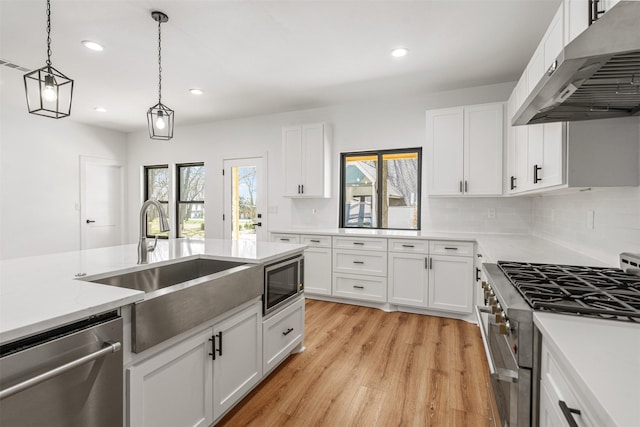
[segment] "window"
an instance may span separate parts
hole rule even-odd
[[[153,166],[144,166],[144,200],[154,199],[159,201],[162,205],[165,213],[169,220],[169,170],[168,165],[157,165]],[[147,211],[147,237],[152,237],[157,236],[161,238],[168,238],[168,232],[160,232],[158,213],[154,208]]]
[[[192,163],[188,164],[179,164],[176,171],[177,179],[177,213],[177,237],[185,237],[204,238],[205,217],[204,202],[205,176],[204,163]]]
[[[340,226],[346,228],[407,229],[420,230],[421,147],[412,149],[388,150],[341,154],[341,193]]]

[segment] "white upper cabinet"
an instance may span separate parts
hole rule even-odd
[[[427,181],[429,195],[459,196],[464,195],[477,196],[502,195],[502,152],[504,128],[504,103],[494,103],[426,111],[426,119],[428,164]]]
[[[282,142],[284,182],[285,187],[284,192],[286,197],[326,198],[331,196],[330,190],[331,182],[331,166],[330,161],[331,155],[330,132],[329,126],[323,123],[286,127],[282,129]]]

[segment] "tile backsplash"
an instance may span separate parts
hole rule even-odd
[[[621,188],[595,189],[590,191],[558,195],[547,195],[535,197],[532,204],[533,216],[533,234],[551,240],[589,256],[597,258],[617,266],[619,253],[624,251],[640,253],[640,187],[625,187]]]

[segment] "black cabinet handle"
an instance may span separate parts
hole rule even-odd
[[[353,288],[360,289],[364,289],[364,286],[358,285],[353,285]]]
[[[214,360],[216,360],[216,358],[215,351],[216,353],[215,344],[215,335],[210,338],[209,339],[210,342],[212,342],[212,352],[211,352],[208,354],[213,357],[211,358]]]
[[[464,192],[467,193],[468,191],[468,182],[466,179],[464,182]]]
[[[310,242],[315,243],[320,243],[320,240],[317,240],[311,239]]]
[[[301,193],[304,194],[304,185],[301,185]]]
[[[353,242],[353,245],[358,245],[362,246],[365,244],[362,242]]]
[[[463,193],[463,182],[461,181],[459,181],[459,192],[462,193]]]
[[[513,190],[517,188],[516,182],[517,178],[515,176],[511,176],[510,179],[510,189]]]
[[[569,408],[566,403],[565,401],[559,400],[559,406],[564,416],[570,427],[578,427],[578,425],[573,417],[573,414],[581,415],[581,411],[577,409]]]
[[[291,333],[294,329],[295,328],[289,328],[284,332],[281,333],[285,336]]]
[[[221,331],[217,334],[219,341],[219,348],[217,349],[219,357],[220,356],[222,356],[222,336],[223,332]],[[214,358],[215,360],[215,357]]]
[[[97,222],[94,220],[87,219],[86,222],[88,224]]]
[[[533,183],[535,184],[543,180],[541,179],[543,178],[539,178],[538,173],[542,168],[543,167],[539,167],[537,164],[533,166],[534,177],[533,178]]]
[[[407,244],[402,244],[402,247],[407,248],[413,248],[416,246]]]
[[[354,264],[364,264],[364,261],[353,261]]]
[[[288,238],[281,238],[278,240],[283,241],[287,241],[287,242],[291,240]]]
[[[458,248],[456,247],[444,247],[445,250],[456,250],[457,252]]]
[[[481,271],[480,269],[476,267],[476,281],[480,281],[481,279],[480,277]]]
[[[424,268],[427,269],[429,269],[429,258],[425,258]]]

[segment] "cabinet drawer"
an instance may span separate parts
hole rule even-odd
[[[351,237],[333,237],[333,247],[340,249],[372,250],[373,251],[387,251],[387,240],[384,238]]]
[[[463,242],[441,241],[431,241],[430,244],[429,253],[432,255],[446,255],[463,256],[472,257],[474,252],[474,243],[470,242]]]
[[[569,408],[581,410],[581,414],[572,414],[573,418],[577,422],[579,426],[596,426],[607,425],[607,423],[597,417],[594,408],[596,406],[593,402],[589,402],[577,392],[578,389],[564,371],[563,366],[546,344],[543,337],[541,365],[541,388],[544,387],[549,395],[551,405],[561,414],[560,401],[564,401]]]
[[[404,240],[400,239],[391,239],[388,241],[389,251],[391,252],[418,253],[427,254],[429,247],[429,240],[420,240],[408,239]]]
[[[271,237],[271,238],[273,242],[287,243],[296,243],[294,244],[300,243],[300,236],[297,234],[274,233],[273,234],[272,232]]]
[[[300,235],[300,243],[307,245],[311,247],[322,247],[331,248],[331,236],[307,235]]]
[[[281,310],[274,315],[263,322],[263,373],[265,374],[279,364],[279,362],[286,358],[296,345],[302,342],[304,331],[304,298],[300,298],[299,300]]]
[[[386,278],[382,277],[368,276],[361,276],[350,274],[334,274],[333,283],[333,295],[343,297],[367,301],[380,302],[386,302],[387,288],[387,283]]]
[[[343,249],[343,250],[333,250],[333,272],[360,274],[382,276],[386,276],[387,272],[387,252],[376,252],[356,251]]]

